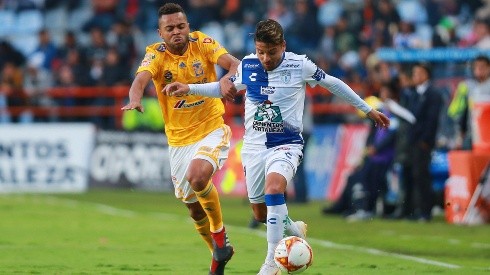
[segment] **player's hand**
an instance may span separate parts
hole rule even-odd
[[[234,102],[235,98],[236,93],[237,95],[237,90],[235,86],[231,80],[227,78],[223,77],[225,78],[220,79],[220,91],[224,99],[225,99],[231,102]]]
[[[388,128],[390,124],[390,121],[388,117],[382,113],[374,109],[372,109],[368,114],[367,112],[367,116],[374,121],[376,127]]]
[[[121,108],[121,110],[125,111],[126,110],[137,110],[137,111],[142,113],[144,112],[144,108],[141,103],[141,102],[137,101],[139,102],[129,102],[128,104]]]
[[[182,96],[186,94],[190,91],[189,85],[178,82],[174,82],[169,84],[168,84],[163,88],[162,93],[166,94],[168,96]]]

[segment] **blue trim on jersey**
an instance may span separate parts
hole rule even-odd
[[[268,99],[268,95],[261,94],[261,86],[267,87],[269,85],[267,72],[263,68],[260,62],[257,58],[247,58],[242,61],[242,83],[246,85],[247,89],[246,96],[253,102],[259,102],[261,103]]]
[[[284,133],[266,133],[266,140],[265,144],[267,148],[271,148],[277,146],[287,144],[299,144],[303,145],[305,143],[304,142],[299,132],[294,131],[294,132],[286,127],[284,127]]]
[[[284,194],[266,194],[265,196],[265,200],[266,206],[272,206],[285,204],[285,198]]]

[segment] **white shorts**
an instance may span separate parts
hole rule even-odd
[[[186,178],[187,171],[190,164],[193,159],[202,159],[206,160],[212,164],[215,171],[222,168],[223,165],[228,156],[230,146],[231,130],[227,125],[223,125],[219,128],[210,133],[201,140],[195,143],[185,146],[169,146],[169,156],[172,179],[175,191],[175,197],[186,203],[192,203],[197,201],[195,194]]]
[[[298,167],[303,157],[303,145],[295,144],[288,144],[266,149],[259,150],[252,148],[242,148],[241,155],[244,168],[248,196],[250,203],[261,203],[265,202],[265,178],[269,173],[274,172],[283,175],[286,179],[288,184],[292,181]]]

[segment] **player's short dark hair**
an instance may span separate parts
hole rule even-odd
[[[480,55],[475,58],[473,63],[477,61],[483,62],[487,64],[485,65],[490,65],[490,58],[488,56],[482,55]]]
[[[159,8],[158,12],[158,16],[159,18],[163,15],[165,15],[179,13],[179,12],[184,14],[185,16],[185,13],[183,9],[179,4],[173,3],[167,3],[165,4]]]
[[[254,42],[261,42],[269,44],[278,45],[284,42],[284,32],[282,26],[276,21],[272,19],[267,19],[261,21],[257,23],[256,28],[254,35]]]

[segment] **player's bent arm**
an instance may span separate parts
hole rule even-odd
[[[240,63],[240,61],[232,55],[228,53],[224,54],[223,54],[218,58],[217,63],[219,66],[228,71],[222,78],[224,78],[228,79],[235,74]]]
[[[345,100],[356,108],[362,111],[367,114],[374,108],[370,106],[363,100],[345,83],[341,80],[335,77],[329,75],[325,75],[325,78],[320,79],[319,83],[322,87],[326,88],[331,92],[339,96]]]
[[[222,54],[218,59],[216,63],[224,69],[228,71],[219,81],[220,85],[220,91],[224,98],[229,101],[234,101],[235,96],[237,91],[230,78],[235,75],[239,65],[240,61],[230,54],[226,53],[227,54]]]

